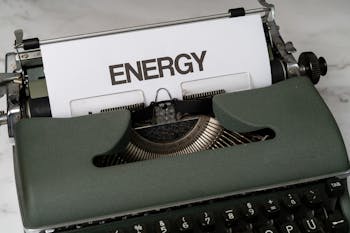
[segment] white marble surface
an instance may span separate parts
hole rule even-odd
[[[33,0],[0,0],[0,72],[2,72],[5,53],[10,51],[13,43],[13,31],[18,28],[24,29],[26,37],[38,37],[43,39],[80,33],[84,33],[122,27],[211,14],[223,12],[232,7],[243,6],[256,6],[254,1],[240,1],[224,0],[220,1],[202,0],[179,0],[175,1],[161,0],[138,1],[122,0],[104,0],[100,1],[68,0],[55,1]],[[301,1],[275,0],[277,11],[277,19],[285,39],[293,41],[296,47],[300,51],[310,50],[326,57],[329,64],[329,74],[319,83],[318,88],[335,117],[343,134],[346,145],[349,151],[350,147],[350,35],[350,0],[309,0]],[[13,172],[11,140],[7,138],[7,130],[4,126],[0,128],[0,232],[17,233],[22,232],[21,222],[17,200]],[[2,98],[0,107],[5,102]]]

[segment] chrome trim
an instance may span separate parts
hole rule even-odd
[[[292,54],[293,53],[297,51],[294,46],[292,42],[289,42],[285,43],[279,31],[279,26],[276,24],[275,19],[275,6],[272,4],[266,2],[266,0],[257,0],[260,4],[268,9],[269,9],[269,13],[265,15],[266,23],[268,25],[271,39],[273,44],[276,48],[286,64],[287,71],[288,77],[292,77],[299,76],[301,75],[300,70],[300,68],[297,61]]]
[[[267,10],[268,8],[268,12],[265,16],[268,22],[269,21],[274,21],[275,19],[275,6],[272,4],[266,2],[266,0],[258,0],[259,4],[266,8]]]
[[[137,215],[142,213],[156,210],[169,208],[196,203],[207,201],[214,199],[219,199],[242,194],[261,191],[284,187],[294,185],[306,183],[329,178],[333,177],[337,177],[341,179],[346,179],[344,178],[350,177],[350,168],[348,171],[335,173],[309,178],[302,179],[294,181],[271,185],[242,190],[240,191],[230,192],[225,194],[209,196],[204,198],[191,199],[191,200],[175,203],[170,203],[165,205],[152,207],[153,208],[148,208],[140,209],[128,212],[122,212],[118,214],[114,215],[110,215],[97,218],[86,219],[82,221],[67,222],[61,225],[45,226],[43,228],[33,229],[24,228],[25,233],[35,233],[52,232],[55,228],[59,228],[67,226],[76,225],[94,221],[101,221],[106,219],[117,218],[119,217]]]
[[[0,86],[5,85],[8,83],[12,82],[21,78],[22,77],[20,73],[0,73]]]
[[[22,61],[29,60],[42,57],[41,55],[41,51],[38,49],[34,50],[20,52],[17,54],[16,55],[16,59],[17,61],[21,60]]]

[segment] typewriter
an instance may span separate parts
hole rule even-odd
[[[15,174],[19,202],[25,233],[151,233],[193,232],[261,233],[349,233],[350,213],[350,202],[346,179],[350,172],[346,150],[336,122],[314,86],[327,71],[326,60],[310,52],[303,52],[297,61],[293,55],[296,50],[292,43],[283,41],[274,17],[275,7],[263,0],[258,0],[262,7],[255,9],[233,8],[226,13],[196,18],[50,40],[24,39],[22,30],[15,31],[15,52],[6,54],[6,71],[0,76],[1,96],[7,95],[7,112],[1,112],[1,124],[7,124],[9,136],[15,138],[14,154]],[[133,92],[108,98],[101,96],[71,102],[71,115],[58,114],[56,106],[68,96],[70,83],[65,83],[65,90],[56,101],[50,85],[52,64],[45,56],[47,45],[63,45],[68,41],[74,50],[90,39],[141,32],[154,33],[159,30],[231,18],[240,22],[253,15],[257,16],[263,37],[260,41],[266,49],[269,73],[265,79],[272,85],[258,86],[245,83],[247,75],[242,73],[233,77],[243,77],[240,88],[230,89],[233,79],[230,75],[216,77],[213,83],[201,78],[186,86],[190,91],[176,95],[161,83],[162,72],[169,75],[188,71],[196,67],[200,70],[209,51],[183,53],[174,58],[161,56],[151,61],[140,60],[134,64],[124,63],[108,67],[112,84],[121,88],[138,78],[135,83],[145,83],[150,76],[149,69],[160,71],[152,86],[154,101],[146,101],[147,91]],[[188,70],[178,64],[179,58],[193,61],[192,67],[187,63]],[[75,71],[67,62],[61,79]],[[97,70],[97,66],[84,66],[88,73]],[[79,55],[79,62],[90,56],[86,53]],[[232,54],[221,54],[230,60]],[[130,75],[120,80],[121,73]],[[77,95],[86,87],[82,84]],[[153,62],[154,67],[146,66]]]

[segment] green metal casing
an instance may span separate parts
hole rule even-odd
[[[275,138],[267,141],[224,148],[213,151],[204,151],[188,155],[132,163],[102,168],[95,167],[92,162],[94,156],[118,151],[124,148],[128,140],[128,130],[130,126],[130,113],[123,111],[66,119],[42,118],[21,120],[16,126],[15,137],[16,144],[15,167],[17,187],[23,223],[26,229],[36,229],[105,216],[134,212],[203,198],[212,197],[249,189],[293,182],[331,174],[346,172],[349,168],[349,162],[341,135],[333,117],[311,82],[305,78],[293,78],[270,87],[215,96],[213,100],[213,108],[217,119],[228,129],[244,132],[262,128],[271,128],[276,134]],[[344,205],[349,205],[345,198]]]

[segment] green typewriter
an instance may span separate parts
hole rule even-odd
[[[346,179],[350,174],[350,165],[341,134],[333,117],[314,86],[327,71],[326,60],[310,52],[303,52],[297,61],[292,54],[296,51],[292,43],[283,41],[274,17],[274,5],[260,0],[260,7],[255,9],[234,8],[222,14],[49,40],[24,39],[22,30],[15,31],[15,52],[6,54],[6,72],[0,75],[1,95],[7,94],[8,111],[0,115],[1,123],[8,125],[9,136],[15,138],[14,156],[15,174],[19,202],[25,233],[220,233],[350,233],[350,200]],[[98,55],[106,52],[100,47],[101,41],[116,51],[107,53],[115,59],[106,66],[90,65],[90,61],[101,65],[107,59]],[[193,50],[186,47],[173,51],[174,44],[173,33],[178,41],[187,40]],[[108,84],[109,93],[99,92],[101,84],[89,82],[97,79]],[[136,42],[140,39],[152,41],[141,50]],[[214,77],[208,74],[219,67],[226,70]],[[161,52],[151,57],[147,54],[156,46]],[[255,60],[262,60],[261,72],[250,71],[258,69]],[[240,30],[246,25],[251,25],[252,29]],[[80,83],[80,89],[69,88]],[[132,60],[130,54],[135,54],[139,57]],[[233,52],[241,49],[239,56]],[[224,46],[224,40],[231,42]]]

